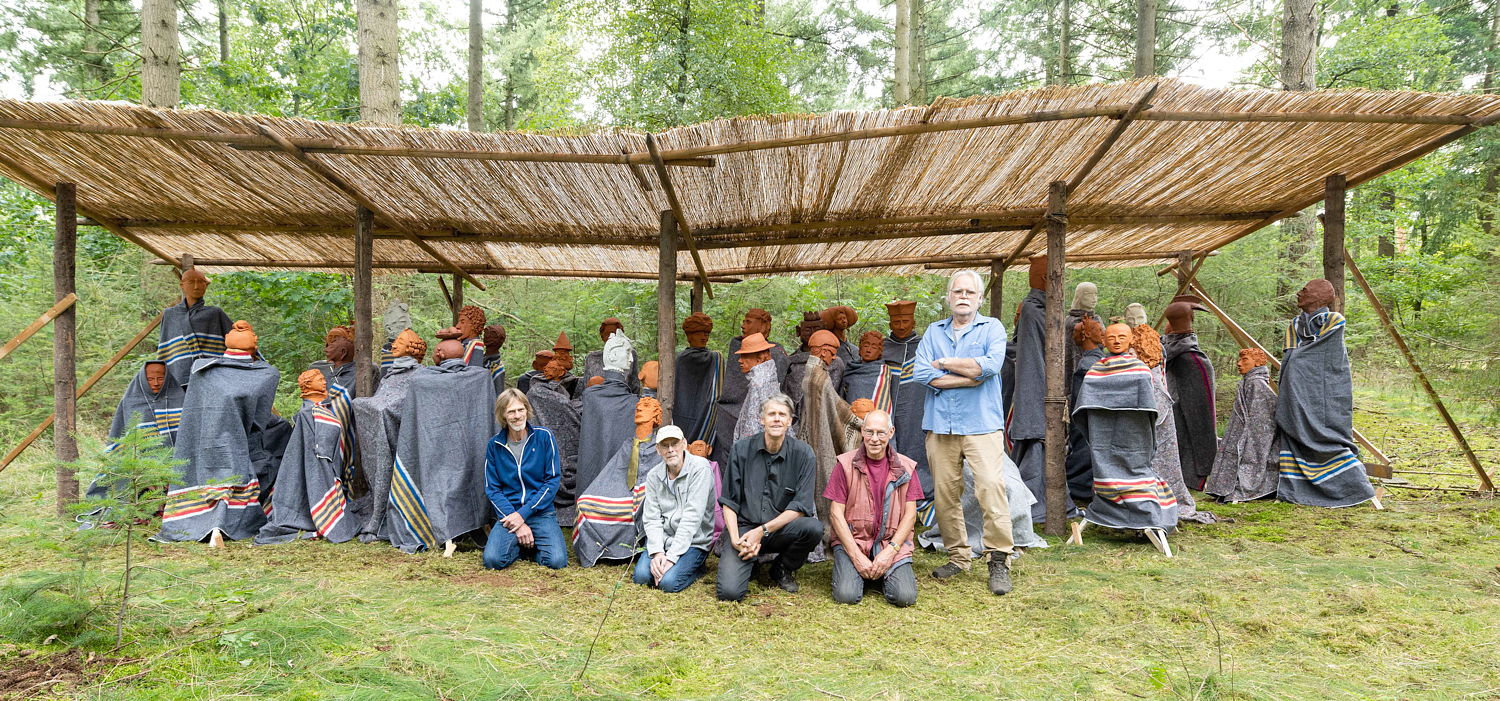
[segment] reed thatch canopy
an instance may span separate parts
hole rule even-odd
[[[1218,90],[1162,79],[1110,85],[1036,89],[890,110],[729,118],[650,135],[620,130],[566,136],[359,125],[233,114],[212,110],[159,110],[114,103],[0,101],[0,174],[49,194],[54,182],[76,183],[79,212],[166,260],[190,253],[203,268],[350,269],[357,206],[376,213],[375,269],[431,271],[655,279],[661,213],[677,200],[684,236],[677,268],[690,278],[695,249],[710,278],[879,267],[910,273],[930,264],[1014,259],[1043,247],[1033,238],[1045,213],[1049,181],[1064,180],[1071,186],[1067,248],[1070,265],[1132,265],[1173,259],[1179,250],[1208,252],[1321,200],[1327,175],[1344,174],[1350,187],[1407,163],[1475,129],[1500,121],[1500,96],[1401,92]]]

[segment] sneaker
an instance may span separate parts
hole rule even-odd
[[[932,571],[931,575],[935,578],[941,580],[947,579],[966,572],[965,568],[953,562],[949,562]]]
[[[1007,553],[992,553],[988,564],[989,588],[993,595],[1003,595],[1013,590],[1007,560]]]
[[[800,587],[791,572],[782,571],[780,568],[772,567],[770,573],[771,578],[778,587],[789,593],[797,593]]]

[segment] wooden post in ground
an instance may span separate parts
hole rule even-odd
[[[461,275],[454,274],[452,278],[452,285],[453,289],[452,298],[452,318],[455,325],[458,323],[459,310],[464,306],[464,279]]]
[[[1323,229],[1323,275],[1333,286],[1335,293],[1335,311],[1344,313],[1346,300],[1345,287],[1345,267],[1346,177],[1342,174],[1332,174],[1325,179],[1325,207],[1322,219]]]
[[[1480,481],[1481,490],[1491,492],[1495,490],[1494,484],[1474,453],[1460,428],[1452,417],[1403,338],[1394,325],[1383,305],[1367,282],[1347,250],[1342,251],[1348,269],[1365,294],[1381,323],[1408,363],[1419,382],[1423,387]]]
[[[702,281],[695,279],[692,286],[690,301],[690,311],[693,313],[701,313],[703,309],[703,305],[704,289]]]
[[[1005,324],[1005,318],[1002,314],[1003,294],[1003,281],[1005,269],[1005,259],[993,259],[990,263],[991,274],[990,285],[989,306],[990,316],[1000,320]]]
[[[373,212],[360,206],[356,212],[355,233],[353,290],[354,298],[354,357],[356,381],[356,394],[361,397],[373,396],[375,389],[374,337],[372,299],[373,232],[374,224]]]
[[[79,453],[76,438],[76,304],[67,306],[53,321],[54,339],[54,413],[56,418],[54,434],[55,472],[57,491],[56,508],[59,516],[65,516],[69,505],[78,500],[79,486],[75,470]],[[77,229],[76,186],[72,183],[58,183],[55,188],[56,218],[54,249],[54,295],[57,302],[76,294],[76,237]]]
[[[659,369],[659,381],[657,396],[662,408],[663,423],[670,423],[675,396],[676,320],[675,300],[677,269],[677,223],[672,211],[666,210],[660,213],[660,237],[659,248],[657,337]]]
[[[1063,292],[1065,263],[1067,182],[1057,181],[1050,184],[1048,213],[1046,217],[1048,266],[1045,310],[1045,373],[1046,393],[1044,399],[1046,424],[1044,437],[1045,453],[1045,499],[1047,518],[1044,530],[1048,535],[1067,536],[1070,501],[1066,476],[1067,422],[1067,399],[1065,371],[1064,312]]]

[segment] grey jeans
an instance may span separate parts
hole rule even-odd
[[[856,604],[862,599],[866,583],[877,580],[865,580],[854,567],[851,559],[842,547],[835,547],[833,553],[832,594],[837,603]],[[917,592],[917,584],[911,562],[909,561],[888,570],[881,581],[885,598],[893,606],[904,607],[910,606],[915,603]]]

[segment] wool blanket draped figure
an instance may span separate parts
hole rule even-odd
[[[1007,437],[1011,444],[1010,456],[1017,466],[1028,490],[1032,492],[1036,500],[1032,507],[1032,521],[1043,524],[1046,520],[1045,497],[1045,447],[1044,442],[1046,427],[1044,400],[1046,393],[1045,368],[1045,291],[1032,289],[1022,301],[1017,319],[1014,340],[1006,349],[1015,348],[1014,388],[1007,418]],[[1068,516],[1077,516],[1077,511],[1070,503]]]
[[[571,509],[575,501],[579,486],[576,478],[580,446],[581,402],[573,399],[565,386],[557,381],[547,379],[544,375],[537,375],[531,378],[527,392],[528,400],[536,414],[532,421],[552,432],[558,448],[562,474],[557,496],[553,502],[559,510],[559,522],[564,522],[573,515]]]
[[[1243,377],[1237,388],[1234,408],[1223,436],[1219,442],[1215,465],[1203,491],[1226,502],[1250,501],[1275,494],[1277,490],[1280,447],[1276,441],[1275,419],[1276,396],[1270,386],[1270,371],[1266,366],[1252,367]]]
[[[1031,516],[1031,508],[1036,499],[1026,487],[1015,464],[1008,456],[1002,455],[1002,477],[1008,500],[1014,545],[1019,548],[1049,548],[1046,541],[1036,533]],[[983,512],[977,501],[972,469],[966,459],[963,466],[963,476],[965,489],[961,502],[968,539],[976,558],[983,556]],[[945,550],[944,540],[940,528],[934,525],[918,535],[918,544],[925,548],[941,552]]]
[[[144,365],[132,380],[118,404],[107,435],[110,441],[105,448],[106,453],[114,451],[118,446],[117,440],[133,429],[141,429],[156,434],[164,446],[171,447],[175,444],[185,392],[181,386],[166,378],[159,392],[151,392]],[[108,498],[113,493],[124,497],[120,492],[126,485],[123,481],[111,484],[95,478],[88,487],[85,494],[86,498],[92,500]],[[105,510],[101,509],[78,517],[78,523],[91,523]]]
[[[189,306],[185,298],[163,311],[156,357],[167,364],[169,380],[181,387],[188,383],[195,361],[201,358],[213,358],[222,356],[225,351],[225,336],[233,327],[233,323],[219,307],[205,304],[202,300]]]
[[[1081,363],[1085,373],[1092,363],[1079,361],[1080,355],[1084,352],[1073,339],[1075,327],[1085,319],[1091,319],[1100,324],[1101,328],[1108,325],[1095,312],[1083,309],[1075,308],[1069,310],[1064,318],[1065,360],[1065,377],[1073,377]]]
[[[595,350],[586,354],[584,361],[584,370],[581,377],[585,384],[589,378],[596,376],[607,377],[605,373],[604,350]],[[622,373],[626,387],[632,394],[639,394],[641,388],[639,378],[639,359],[631,352],[628,372]],[[587,386],[583,391],[587,392]]]
[[[656,450],[654,435],[643,440],[632,435],[621,441],[601,472],[582,490],[577,501],[577,516],[572,538],[575,551],[580,567],[591,567],[601,560],[628,560],[634,553],[639,535],[639,515],[645,492],[645,477],[663,463]]]
[[[825,537],[833,531],[827,526],[831,511],[830,502],[823,494],[836,462],[837,456],[859,446],[858,433],[861,423],[853,414],[848,404],[839,397],[830,383],[827,373],[827,366],[818,356],[809,356],[804,377],[804,405],[800,436],[812,449],[816,459],[816,515],[825,525]]]
[[[1158,415],[1155,423],[1156,435],[1156,447],[1151,466],[1158,477],[1165,482],[1177,501],[1177,517],[1179,522],[1214,523],[1217,518],[1209,512],[1196,510],[1196,501],[1184,482],[1181,464],[1173,405],[1173,398],[1169,392],[1165,370],[1163,364],[1151,369]]]
[[[327,408],[334,413],[343,429],[344,443],[347,449],[343,451],[342,466],[342,478],[346,486],[350,486],[357,476],[362,483],[364,477],[356,475],[355,467],[358,462],[357,425],[353,411],[352,403],[356,397],[356,384],[355,363],[349,362],[336,366],[325,359],[311,363],[310,368],[319,370],[324,376],[329,398]],[[359,487],[364,491],[364,484]]]
[[[896,376],[899,370],[888,367],[883,358],[868,363],[857,358],[854,362],[846,365],[839,388],[839,394],[848,403],[861,398],[870,399],[874,404],[876,409],[889,413],[894,411],[894,387],[897,381]]]
[[[723,385],[726,366],[722,354],[707,348],[688,347],[681,351],[677,357],[674,404],[672,409],[674,425],[684,430],[687,442],[703,441],[712,445],[715,432],[724,429],[720,421],[718,402]]]
[[[170,486],[157,541],[201,541],[217,528],[226,539],[236,540],[254,537],[265,523],[279,464],[291,427],[272,412],[280,372],[263,360],[233,357],[200,359],[193,367],[184,401],[173,455],[184,462],[180,481]]]
[[[253,540],[258,545],[286,543],[301,538],[321,537],[336,543],[348,541],[357,535],[360,524],[351,512],[347,483],[344,477],[344,455],[348,453],[344,426],[328,404],[304,400],[302,408],[294,418],[292,432],[277,473],[276,488],[271,497],[272,508],[265,524]]]
[[[1217,423],[1214,390],[1214,366],[1200,348],[1196,334],[1190,333],[1172,333],[1162,336],[1164,373],[1174,402],[1173,407],[1174,423],[1183,480],[1189,488],[1201,490],[1213,468],[1217,447]]]
[[[802,386],[809,352],[804,350],[788,355],[788,361],[787,374],[782,378],[781,388],[782,392],[792,399],[795,407],[799,408],[803,405]],[[794,426],[800,420],[800,416],[794,418]]]
[[[1069,424],[1069,440],[1065,466],[1068,482],[1069,495],[1076,502],[1087,502],[1093,499],[1093,474],[1092,457],[1086,433],[1081,423],[1072,420]],[[1075,368],[1070,378],[1069,407],[1077,407],[1078,397],[1083,380],[1093,365],[1107,355],[1106,349],[1099,347],[1089,350],[1079,352]]]
[[[493,513],[485,492],[485,459],[489,441],[496,432],[494,412],[495,397],[487,370],[452,357],[437,366],[418,368],[406,383],[407,395],[398,432],[387,516],[391,523],[387,530],[391,544],[407,553],[435,547],[485,526]]]
[[[505,389],[506,377],[506,369],[503,360],[502,353],[498,353],[484,355],[484,366],[489,371],[491,378],[493,387],[497,397]]]
[[[375,395],[353,399],[352,410],[359,429],[357,436],[361,469],[366,490],[356,496],[353,511],[360,517],[361,523],[357,531],[361,541],[388,540],[386,512],[390,502],[391,480],[402,416],[407,398],[407,384],[420,365],[416,357],[394,356]]]
[[[717,422],[724,430],[716,431],[712,454],[718,456],[726,456],[730,454],[734,440],[735,428],[741,415],[746,395],[749,388],[747,376],[738,369],[736,361],[738,357],[736,353],[742,345],[744,336],[736,336],[731,339],[727,352],[724,356],[729,366],[723,374],[723,385],[719,398]],[[788,357],[782,346],[772,342],[771,354],[778,378],[784,378],[790,364]],[[750,408],[752,414],[755,408]]]
[[[762,403],[780,391],[780,379],[777,374],[777,367],[774,361],[767,361],[752,368],[750,373],[746,373],[747,389],[741,413],[734,430],[734,442],[761,432],[762,428],[758,412]]]
[[[1130,353],[1101,359],[1086,373],[1072,418],[1083,423],[1092,455],[1094,474],[1094,497],[1085,513],[1088,522],[1111,528],[1175,530],[1177,519],[1177,500],[1170,488],[1153,470],[1152,464],[1156,448],[1156,426],[1159,418],[1151,369]]]
[[[925,449],[925,432],[921,429],[924,412],[926,386],[916,381],[914,375],[916,350],[923,336],[919,333],[914,333],[903,339],[898,339],[889,334],[884,338],[882,360],[890,369],[892,377],[892,414],[894,429],[893,449],[917,463],[915,473],[922,485],[924,497],[918,508],[918,523],[931,527],[936,525],[935,509],[933,502],[933,483]]]
[[[1376,496],[1362,462],[1358,459],[1352,433],[1352,382],[1344,338],[1345,320],[1342,314],[1323,308],[1314,313],[1301,313],[1291,322],[1286,333],[1275,418],[1280,446],[1277,497],[1281,500],[1309,506],[1336,507],[1355,506]]]
[[[600,370],[605,382],[583,389],[575,478],[575,485],[589,486],[603,470],[622,442],[631,438],[635,430],[633,418],[639,397],[628,388],[624,374],[614,370]]]

